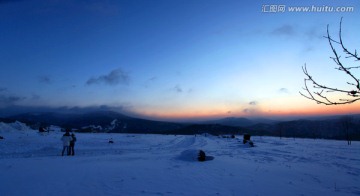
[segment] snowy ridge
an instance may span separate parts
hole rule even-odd
[[[115,119],[110,123],[110,127],[109,125],[108,130],[114,130],[118,124],[118,120],[116,119]]]
[[[111,132],[111,131],[116,129],[118,127],[119,123],[117,119],[115,119],[111,121],[109,125],[104,127],[100,125],[93,125],[85,126],[81,127],[81,129],[86,130],[92,130],[92,132]],[[125,125],[124,127],[126,128]]]
[[[89,129],[93,131],[103,131],[103,127],[99,125],[87,125],[89,126],[84,126],[80,129]]]
[[[325,118],[284,121],[273,121],[264,119],[252,120],[241,118],[229,118],[218,120],[199,123],[181,123],[154,121],[126,116],[119,113],[108,111],[103,112],[75,113],[63,113],[59,112],[47,113],[28,113],[16,115],[2,120],[8,122],[12,122],[16,120],[20,121],[35,127],[41,125],[58,125],[56,126],[71,128],[80,132],[96,132],[119,133],[153,133],[186,134],[199,134],[207,132],[215,135],[228,134],[238,134],[249,133],[253,135],[274,136],[309,138],[338,139],[346,140],[347,136],[344,125],[343,118],[340,116],[329,117]],[[352,140],[360,141],[360,135],[358,131],[359,123],[359,115],[352,115],[352,121],[349,125],[348,130]]]
[[[13,123],[6,123],[0,122],[0,133],[5,132],[10,132],[27,131],[34,131],[25,124],[18,121],[17,121]]]

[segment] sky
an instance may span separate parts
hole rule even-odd
[[[299,91],[303,92],[305,74],[301,71],[305,63],[309,72],[321,83],[348,89],[346,74],[336,71],[329,45],[325,37],[328,24],[331,36],[338,36],[340,20],[343,16],[343,39],[347,47],[352,51],[359,49],[360,15],[360,2],[356,0],[306,0],[302,1],[250,0],[243,1],[231,0],[123,0],[116,1],[82,0],[75,1],[42,0],[0,0],[0,114],[5,114],[15,108],[22,111],[37,108],[106,108],[129,114],[156,119],[183,119],[233,117],[274,117],[341,114],[360,113],[360,102],[348,105],[327,106],[318,104],[300,95]],[[292,12],[288,9],[294,6],[314,6],[324,10],[326,6],[336,7],[352,7],[354,11],[344,12],[329,12],[325,10],[318,12]],[[270,5],[285,7],[285,11],[271,12]],[[349,59],[345,59],[348,64],[359,64]]]

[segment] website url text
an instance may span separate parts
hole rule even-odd
[[[341,6],[337,7],[331,6],[313,6],[315,5],[309,6],[296,6],[276,5],[262,5],[262,7],[261,11],[265,13],[275,13],[294,12],[354,12],[354,10],[355,10],[353,6]]]

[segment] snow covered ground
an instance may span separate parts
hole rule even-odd
[[[256,147],[252,148],[242,144],[241,139],[220,138],[213,136],[188,136],[133,134],[77,134],[76,156],[61,156],[62,144],[60,140],[62,134],[57,127],[52,127],[53,131],[41,134],[20,123],[6,124],[0,122],[0,136],[4,137],[0,142],[0,195],[137,195],[278,195],[360,195],[360,142],[355,142],[349,147],[345,141],[341,141],[263,137],[252,137]],[[216,157],[213,161],[199,162],[190,157],[192,150],[203,149],[207,155]],[[111,137],[115,143],[107,143]]]

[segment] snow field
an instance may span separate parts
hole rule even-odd
[[[0,133],[5,139],[0,141],[0,185],[1,195],[321,195],[360,195],[360,142],[354,142],[350,147],[343,141],[263,137],[251,137],[257,147],[252,148],[242,144],[241,136],[236,136],[240,139],[222,138],[214,136],[199,136],[132,134],[76,134],[77,139],[75,156],[61,156],[62,144],[60,140],[62,134],[58,129],[49,133],[39,133],[26,127],[22,123],[8,124],[1,123],[0,128]],[[212,161],[200,162],[187,157],[187,153],[199,149],[205,150],[206,154],[216,158]],[[115,143],[107,143],[111,137]]]

